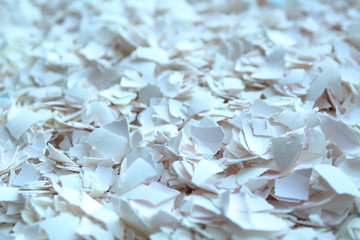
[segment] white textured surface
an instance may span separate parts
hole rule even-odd
[[[55,1],[33,0],[10,1],[0,0],[0,201],[1,239],[217,239],[359,239],[360,177],[360,1],[240,0],[129,0]]]

